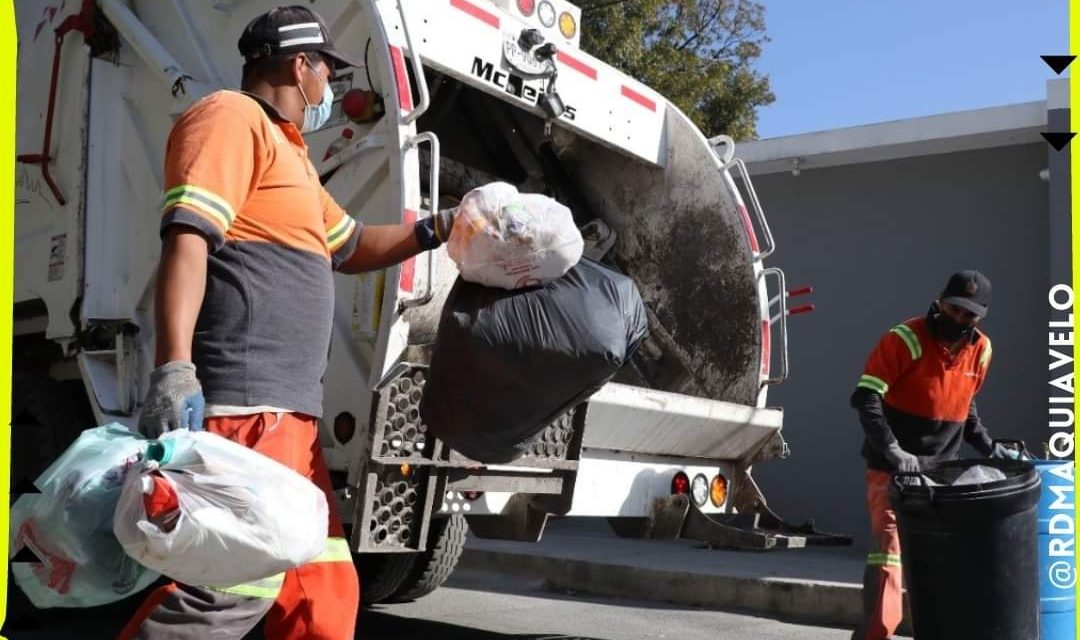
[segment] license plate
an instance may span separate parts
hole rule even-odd
[[[517,37],[511,34],[506,34],[504,37],[504,57],[508,64],[515,69],[524,74],[537,76],[546,74],[549,69],[548,64],[537,60],[531,51],[526,51],[519,45]]]

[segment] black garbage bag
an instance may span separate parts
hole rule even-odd
[[[584,258],[564,276],[539,287],[512,291],[491,288],[457,279],[443,309],[419,413],[431,433],[471,459],[493,464],[506,463],[521,456],[546,425],[599,389],[628,362],[647,333],[646,310],[633,280]]]

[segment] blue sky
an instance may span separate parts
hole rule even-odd
[[[776,103],[758,110],[758,135],[765,138],[962,110],[1044,99],[1046,80],[1055,76],[1038,56],[1067,53],[1067,0],[792,0],[760,0],[766,7],[767,34],[772,41],[766,43],[756,68],[770,76]]]

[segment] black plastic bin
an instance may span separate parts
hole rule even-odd
[[[915,640],[1039,640],[1039,596],[1037,507],[1040,495],[1040,477],[1033,465],[1025,461],[979,459],[948,462],[923,471],[925,478],[917,474],[895,474],[890,489],[890,498],[897,515],[904,577],[909,597]],[[963,472],[977,464],[1001,470],[1007,479],[984,484],[949,486]],[[931,486],[926,477],[945,486]]]

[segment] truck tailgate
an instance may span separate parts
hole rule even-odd
[[[761,409],[744,405],[614,383],[609,383],[590,398],[582,447],[640,453],[727,460],[740,459],[761,445],[782,427],[783,411],[778,408]]]

